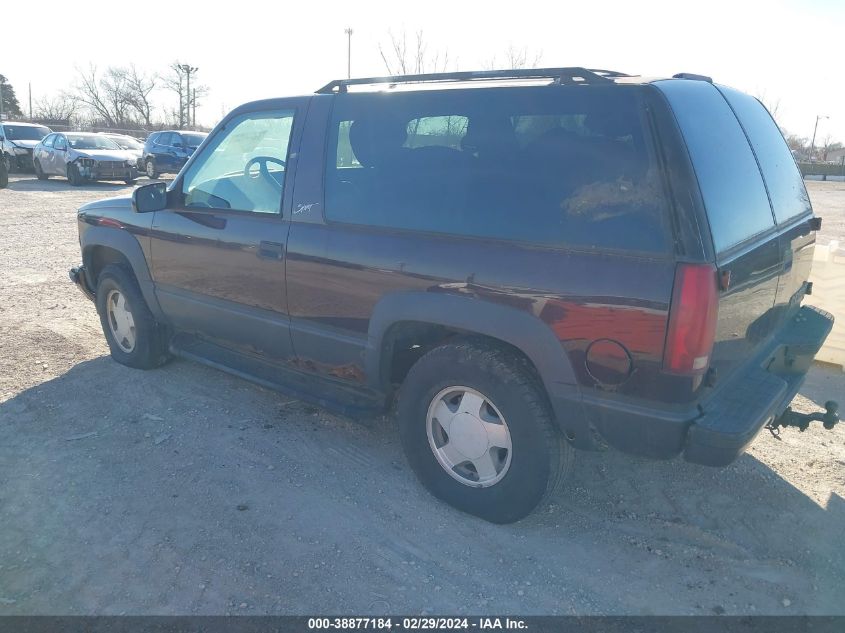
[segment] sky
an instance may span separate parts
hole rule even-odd
[[[714,0],[694,2],[653,0],[570,2],[563,0],[504,2],[368,0],[338,2],[266,0],[233,1],[149,0],[135,4],[86,0],[83,4],[42,0],[34,13],[29,3],[7,2],[0,13],[3,47],[0,56],[0,71],[15,88],[23,110],[27,109],[27,87],[31,83],[34,100],[71,87],[77,68],[134,65],[147,72],[164,72],[176,60],[200,68],[194,78],[211,89],[197,113],[198,124],[213,125],[229,110],[248,100],[310,93],[330,80],[347,76],[347,28],[352,28],[352,76],[385,75],[378,46],[390,43],[390,33],[412,36],[421,29],[430,52],[447,52],[458,70],[488,69],[494,57],[502,60],[509,47],[541,56],[541,66],[584,66],[652,76],[668,76],[680,72],[699,73],[762,98],[769,108],[777,104],[776,119],[787,131],[810,138],[817,115],[830,117],[819,121],[817,143],[827,135],[845,143],[845,83],[841,60],[845,60],[845,0]],[[177,97],[162,91],[156,100],[174,110]]]

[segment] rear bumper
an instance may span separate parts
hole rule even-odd
[[[95,301],[95,294],[92,288],[89,286],[84,266],[78,266],[70,269],[68,273],[70,278],[77,286],[84,295],[91,301]]]
[[[687,461],[712,466],[724,466],[735,460],[747,447],[765,425],[783,413],[799,390],[813,359],[832,328],[833,316],[812,306],[804,306],[758,355],[747,364],[740,374],[726,377],[721,384],[693,404],[678,407],[656,408],[600,396],[585,396],[583,402],[588,424],[606,443],[622,451],[659,459],[672,458],[682,453]]]

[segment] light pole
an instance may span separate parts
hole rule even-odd
[[[816,117],[813,136],[812,138],[809,158],[810,162],[813,162],[814,147],[819,119],[828,119],[830,116],[822,115],[817,115]]]
[[[347,72],[348,79],[351,78],[351,39],[353,32],[353,28],[346,28],[344,31],[348,38],[347,64],[348,68],[348,74]]]
[[[190,127],[191,119],[191,91],[190,84],[191,74],[196,72],[200,69],[193,67],[188,64],[183,64],[178,67],[186,73],[187,79],[186,97],[185,106],[185,117]]]

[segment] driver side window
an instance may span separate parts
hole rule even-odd
[[[245,114],[231,120],[212,140],[191,165],[183,178],[182,189],[185,207],[221,209],[280,214],[288,150],[295,112],[289,110]]]

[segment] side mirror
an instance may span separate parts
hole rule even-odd
[[[165,209],[167,205],[167,193],[166,184],[162,182],[156,182],[141,186],[135,189],[132,194],[132,206],[134,211],[138,213],[154,212]]]

